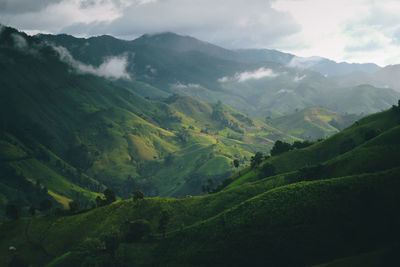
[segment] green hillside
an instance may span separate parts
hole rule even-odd
[[[312,107],[314,108],[307,108],[291,114],[273,119],[269,119],[268,122],[276,128],[280,129],[284,132],[302,139],[314,140],[327,137],[345,128],[355,121],[360,116],[354,115],[342,115],[324,108]]]
[[[308,147],[291,151],[269,158],[258,167],[242,171],[230,185],[219,192],[200,196],[181,198],[150,198],[120,201],[71,216],[41,216],[4,222],[1,226],[0,257],[3,262],[18,261],[36,265],[67,266],[75,264],[105,266],[159,266],[237,266],[241,265],[264,266],[308,266],[328,263],[328,266],[344,266],[349,262],[362,262],[366,259],[372,260],[379,266],[396,266],[399,261],[393,256],[398,250],[400,216],[395,211],[400,201],[398,192],[400,170],[399,153],[400,115],[399,106],[389,110],[363,118],[339,133]],[[263,165],[269,163],[276,167],[276,175],[262,178]],[[7,247],[11,244],[18,248],[19,254],[7,253]],[[148,225],[147,230],[139,230],[131,225]],[[142,233],[134,239],[132,233]],[[174,101],[176,107],[184,104]],[[208,109],[200,105],[197,109]]]
[[[4,207],[9,201],[15,201],[27,209],[30,204],[24,195],[29,189],[22,189],[11,181],[14,175],[23,183],[38,184],[49,192],[33,196],[36,205],[45,196],[65,206],[72,200],[78,200],[85,206],[91,205],[98,193],[109,187],[116,191],[120,198],[129,198],[135,189],[141,189],[148,196],[184,196],[188,194],[201,194],[210,179],[215,186],[234,171],[233,158],[239,159],[244,164],[248,164],[251,157],[256,151],[268,152],[275,140],[280,139],[291,141],[296,139],[264,123],[249,117],[221,103],[209,104],[193,98],[175,95],[156,101],[141,97],[128,88],[117,85],[116,81],[81,73],[61,60],[52,47],[45,45],[40,40],[8,28],[2,32],[0,50],[0,80],[1,86],[0,111],[0,163],[4,170],[12,170],[10,174],[5,171],[0,172],[4,178],[0,183],[5,189],[1,192],[0,207]],[[24,49],[14,46],[15,35],[26,39],[27,45]],[[130,85],[151,92],[157,89],[139,82],[135,82]]]
[[[127,61],[126,71],[132,77],[132,81],[116,81],[117,84],[129,88],[140,95],[157,99],[176,93],[195,97],[207,102],[215,102],[219,100],[239,111],[261,120],[268,116],[277,117],[293,113],[297,109],[301,110],[308,107],[322,106],[338,113],[369,114],[389,108],[400,97],[400,93],[389,89],[366,86],[345,87],[317,72],[303,68],[289,67],[286,63],[293,55],[286,54],[275,51],[229,50],[196,39],[188,36],[182,36],[172,33],[162,33],[151,35],[144,35],[132,41],[119,40],[110,36],[103,36],[88,38],[77,38],[66,35],[38,35],[39,39],[67,49],[75,59],[95,67],[100,65],[109,57],[125,57]],[[325,59],[323,61],[338,71],[343,70],[346,66],[350,69],[367,68],[374,69],[378,67],[370,64],[363,65],[338,63]],[[324,69],[324,63],[315,67]]]

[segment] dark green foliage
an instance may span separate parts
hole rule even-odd
[[[122,232],[126,242],[130,243],[132,242],[139,241],[147,235],[151,233],[151,226],[149,222],[147,220],[143,219],[139,219],[139,220],[132,221],[130,222],[126,222],[123,226]]]
[[[274,144],[274,145],[270,152],[271,154],[271,156],[275,156],[291,150],[292,146],[288,143],[284,142],[280,140],[277,140]]]
[[[105,250],[109,253],[113,254],[118,247],[120,243],[120,238],[119,233],[115,231],[111,231],[106,233],[101,236],[101,240],[103,241],[105,246]]]
[[[144,193],[140,190],[135,190],[133,193],[133,200],[135,201],[142,200],[144,197]]]
[[[260,169],[259,177],[262,178],[268,177],[272,176],[276,174],[276,170],[273,164],[269,163],[265,163]]]
[[[370,129],[364,134],[364,138],[366,141],[371,139],[379,135],[382,132],[378,129]]]
[[[164,160],[165,164],[169,165],[170,164],[173,162],[174,158],[175,157],[171,154],[173,153],[168,153]]]
[[[6,205],[6,216],[11,219],[13,220],[17,220],[21,215],[21,210],[20,206],[14,203],[10,203]]]
[[[202,191],[205,192],[209,193],[213,190],[214,182],[210,177],[208,180],[207,178],[207,184],[202,186]]]
[[[324,175],[328,175],[324,173],[324,169],[322,164],[318,164],[314,166],[301,168],[299,171],[299,180],[302,181],[313,180],[320,179],[324,178]]]
[[[52,207],[53,206],[52,202],[48,199],[45,199],[41,201],[40,204],[40,210],[44,212],[48,212]]]
[[[307,147],[312,145],[313,144],[315,143],[307,140],[303,140],[305,141],[295,141],[292,145],[292,149],[299,149]]]
[[[103,191],[105,199],[103,200],[105,200],[105,204],[109,204],[115,202],[116,200],[116,196],[115,192],[111,189],[110,188],[106,188],[104,192]]]
[[[263,159],[263,155],[262,152],[256,152],[254,156],[251,157],[251,166],[252,168],[256,167],[261,163]]]
[[[101,206],[105,205],[105,201],[99,196],[97,196],[95,200],[96,204],[97,207],[101,207]]]
[[[15,256],[14,254],[11,260],[8,264],[8,267],[27,267],[31,265],[29,265],[21,259],[19,255],[17,253]]]
[[[29,213],[32,217],[35,216],[36,212],[36,207],[33,205],[31,205],[28,211]]]
[[[356,147],[356,144],[353,139],[348,139],[344,141],[340,144],[340,153],[344,153],[349,151]]]
[[[65,159],[68,161],[74,166],[80,169],[85,170],[86,170],[92,166],[94,160],[94,156],[90,154],[88,147],[84,144],[79,144],[81,145],[72,146],[66,153]]]
[[[191,136],[189,132],[186,128],[182,127],[176,134],[176,135],[179,139],[181,142],[185,143],[189,142]]]
[[[69,209],[71,213],[74,213],[78,211],[80,207],[79,208],[79,203],[76,201],[72,201],[67,205],[69,205]]]
[[[240,164],[239,160],[238,159],[234,159],[233,163],[235,168],[238,168]]]
[[[165,236],[168,224],[170,220],[170,216],[168,212],[164,210],[161,213],[161,214],[158,225],[158,231],[161,233],[164,238]]]

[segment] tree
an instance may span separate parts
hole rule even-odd
[[[256,154],[252,157],[251,158],[251,167],[253,168],[257,166],[262,162],[263,156],[262,152],[256,152]]]
[[[292,145],[292,149],[299,149],[307,147],[312,145],[314,143],[307,140],[304,141],[303,142],[301,141],[295,141]]]
[[[268,163],[264,164],[261,168],[260,175],[259,173],[260,178],[270,177],[271,176],[275,175],[275,169],[274,165],[271,164],[271,163]]]
[[[6,216],[11,219],[13,220],[17,220],[20,216],[21,214],[21,210],[20,206],[14,203],[8,203],[6,207]]]
[[[235,168],[238,168],[240,164],[239,160],[237,159],[236,158],[233,162]]]
[[[70,212],[74,213],[79,210],[79,203],[75,201],[71,201],[70,203],[69,201],[69,208]]]
[[[151,232],[151,228],[150,224],[147,220],[143,219],[139,219],[134,221],[128,222],[123,226],[124,228],[123,230],[125,239],[128,243],[141,240],[144,236],[148,235]]]
[[[179,129],[176,135],[183,143],[187,143],[190,139],[191,136],[189,132],[186,128],[182,127],[183,128]]]
[[[36,207],[33,205],[31,205],[29,209],[29,214],[30,212],[31,216],[35,216],[36,212]]]
[[[215,182],[211,179],[208,179],[207,181],[207,185],[203,185],[202,187],[202,191],[205,192],[210,193],[213,187],[214,183]]]
[[[41,201],[40,204],[40,210],[44,212],[49,211],[52,207],[52,203],[49,199],[45,199]]]
[[[161,214],[161,216],[159,222],[158,230],[163,236],[165,239],[166,228],[167,230],[167,225],[170,219],[168,212],[163,210]]]
[[[108,188],[102,193],[104,193],[105,199],[105,204],[109,204],[115,202],[116,200],[116,195],[114,191],[109,188]]]
[[[270,152],[272,157],[273,156],[278,155],[291,150],[292,147],[291,144],[284,142],[280,140],[277,140],[274,145]]]
[[[96,202],[96,206],[99,207],[104,206],[105,205],[104,201],[105,202],[100,196],[97,196],[95,200]]]
[[[140,200],[144,198],[144,193],[140,190],[135,190],[133,193],[133,200],[135,201]]]

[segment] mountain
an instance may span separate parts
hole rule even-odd
[[[119,62],[96,69],[71,60],[65,63],[59,49],[43,43],[41,39],[30,37],[11,28],[6,28],[1,32],[0,55],[0,120],[0,169],[1,178],[0,207],[4,207],[9,202],[14,201],[23,206],[25,214],[30,205],[38,206],[40,201],[46,197],[52,199],[55,205],[67,205],[73,200],[77,200],[84,206],[90,206],[95,198],[107,187],[112,188],[120,198],[129,198],[134,189],[141,189],[148,196],[184,196],[188,194],[201,194],[204,186],[210,181],[217,183],[235,170],[231,163],[235,157],[245,164],[256,151],[267,152],[278,138],[293,141],[297,139],[231,108],[220,102],[210,104],[194,98],[172,95],[159,101],[152,101],[136,94],[131,87],[144,91],[154,87],[141,82],[132,82],[128,88],[124,87],[114,78],[107,78],[112,72],[109,67]],[[131,82],[127,77],[126,82]]]
[[[319,57],[301,57],[288,53],[281,52],[276,50],[262,49],[242,49],[237,51],[242,57],[244,61],[256,63],[263,62],[274,62],[298,68],[313,70],[327,76],[340,76],[356,72],[374,73],[381,69],[378,65],[371,63],[366,63],[362,64],[358,63],[336,62],[327,58]]]
[[[257,166],[247,168],[232,176],[230,183],[217,192],[201,196],[182,198],[149,198],[120,201],[101,207],[69,216],[41,216],[5,222],[0,227],[1,247],[15,246],[20,252],[14,256],[4,249],[0,253],[1,262],[15,262],[54,266],[70,266],[76,264],[107,266],[114,264],[148,266],[162,265],[177,266],[241,266],[245,265],[260,266],[309,266],[333,262],[358,262],[373,259],[377,266],[398,266],[399,215],[395,212],[400,200],[398,192],[400,169],[399,161],[400,107],[396,106],[389,110],[362,118],[349,127],[333,136],[305,148],[297,149],[270,157]],[[275,174],[266,173],[268,163],[275,167]]]
[[[296,67],[305,68],[316,71],[324,75],[329,76],[338,76],[345,75],[350,73],[359,71],[369,73],[373,73],[381,69],[379,66],[373,63],[363,63],[365,64],[357,63],[337,62],[325,58],[317,57],[304,58],[300,57],[294,57],[289,64]]]
[[[125,80],[117,80],[116,84],[129,88],[140,95],[154,99],[159,99],[175,93],[195,97],[207,102],[215,102],[219,100],[240,111],[253,117],[264,120],[267,115],[275,117],[293,113],[295,109],[303,109],[307,107],[320,106],[327,108],[339,113],[373,113],[389,107],[399,98],[400,94],[387,90],[368,88],[371,93],[365,94],[362,104],[352,93],[355,89],[350,86],[339,86],[337,82],[325,77],[320,73],[303,68],[306,61],[297,60],[297,65],[289,64],[285,61],[299,58],[278,51],[260,50],[246,50],[232,51],[186,36],[181,36],[171,33],[163,33],[152,35],[145,35],[133,41],[119,40],[109,36],[102,36],[85,39],[62,35],[38,35],[41,40],[66,48],[72,58],[92,68],[99,68],[111,58],[118,58],[126,60],[126,74],[132,77],[131,81]],[[340,110],[332,99],[343,98],[349,100],[346,105],[341,105]],[[312,64],[306,66],[310,68],[317,63],[312,60]],[[358,104],[349,103],[350,101],[358,102]],[[326,61],[318,57],[318,61]],[[302,67],[298,68],[300,62]]]
[[[212,44],[207,42],[202,41],[189,36],[183,36],[170,32],[163,33],[155,34],[152,35],[146,34],[130,42],[136,46],[151,46],[183,53],[196,51],[209,56],[221,59],[232,61],[236,61],[240,62],[241,60],[235,52]]]
[[[310,140],[314,140],[327,137],[332,135],[347,127],[359,118],[361,116],[348,114],[339,114],[324,108],[312,107],[314,108],[307,108],[291,114],[273,119],[267,121],[276,128],[284,132],[302,139]]]
[[[400,65],[389,65],[373,73],[357,72],[351,73],[334,79],[337,83],[343,86],[353,86],[363,84],[369,84],[377,87],[386,88],[391,88],[397,91],[400,91],[400,88],[397,82],[397,78],[400,73]]]

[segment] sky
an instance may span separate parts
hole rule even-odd
[[[142,35],[168,31],[191,36],[231,49],[242,48],[264,48],[275,49],[305,57],[314,56],[326,57],[338,61],[357,62],[361,63],[372,62],[382,66],[400,63],[400,1],[396,0],[243,0],[0,0],[0,23],[13,27],[31,34],[42,33],[65,33],[81,37],[86,37],[107,34],[123,39],[134,39]]]

